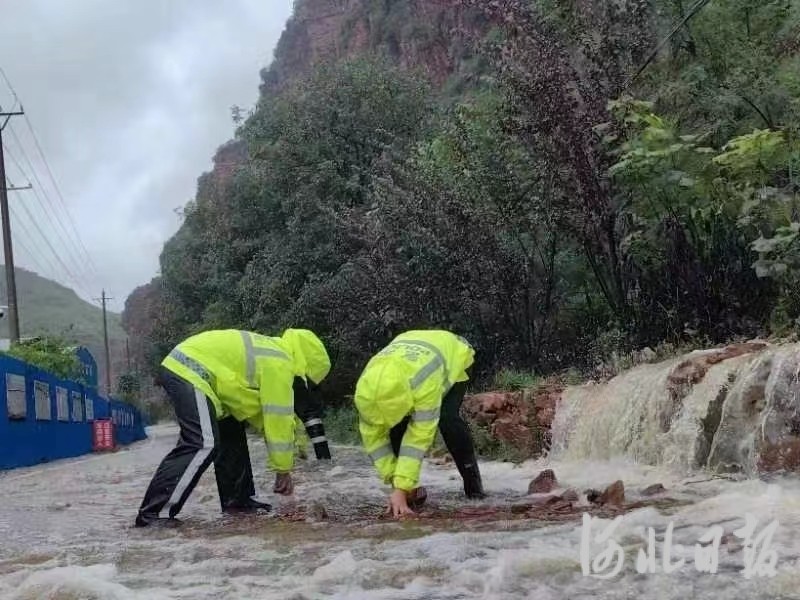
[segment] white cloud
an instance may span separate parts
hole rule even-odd
[[[257,99],[260,69],[270,62],[275,44],[292,9],[292,0],[169,0],[61,0],[30,0],[4,4],[0,30],[0,63],[21,98],[96,271],[89,268],[77,247],[62,258],[80,281],[74,286],[21,208],[23,201],[58,252],[66,249],[65,232],[44,214],[54,210],[44,196],[59,202],[22,120],[12,121],[14,130],[41,180],[43,191],[13,193],[9,199],[14,209],[13,235],[23,242],[15,247],[17,263],[74,288],[85,299],[96,297],[103,286],[115,298],[110,307],[120,311],[129,292],[156,274],[161,245],[179,226],[174,210],[194,196],[197,177],[211,166],[211,155],[234,132],[229,109],[234,104],[250,107]],[[17,186],[28,181],[12,161],[14,157],[29,171],[18,145],[7,129],[3,139],[13,157],[7,157],[8,175]],[[0,105],[8,109],[13,99],[0,81]]]

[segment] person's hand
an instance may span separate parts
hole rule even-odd
[[[408,507],[407,493],[403,490],[395,488],[389,498],[389,506],[387,512],[391,514],[394,518],[401,518],[407,516],[413,516],[414,512]]]
[[[291,495],[293,492],[293,483],[291,473],[277,473],[273,490],[276,493],[287,496]]]

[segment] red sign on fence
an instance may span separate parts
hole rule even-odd
[[[113,450],[114,446],[113,423],[111,419],[99,419],[94,421],[93,426],[93,451]]]

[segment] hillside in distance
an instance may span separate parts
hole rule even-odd
[[[69,342],[88,347],[97,360],[102,390],[105,370],[103,343],[103,321],[101,308],[83,300],[72,290],[58,283],[21,268],[16,268],[16,280],[19,310],[20,332],[22,337],[42,335],[58,336]],[[114,378],[123,371],[126,335],[120,324],[120,314],[108,311],[107,315],[108,331]],[[0,337],[7,340],[9,324],[7,317],[0,320]],[[7,304],[6,281],[4,275],[0,280],[0,296],[2,304]]]

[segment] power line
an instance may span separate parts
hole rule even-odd
[[[51,168],[43,151],[37,135],[27,114],[22,115],[34,141],[34,143],[56,192],[68,221],[69,222],[78,244],[92,268],[96,270],[95,266],[90,255],[83,244],[76,228],[73,220]],[[4,70],[0,66],[0,74],[9,88],[17,103],[21,104],[18,96],[14,88]]]
[[[4,79],[12,94],[16,103],[21,104],[15,90],[11,84],[9,79],[1,65],[0,67],[0,75]],[[15,107],[12,107],[12,111],[13,109]]]
[[[16,237],[14,242],[23,248],[31,259],[36,267],[43,273],[52,276],[57,273],[46,254],[42,255],[35,253],[28,246],[24,239],[33,239],[34,237],[30,232],[25,221],[21,219],[19,214],[16,211],[14,205],[9,205],[10,214],[13,218],[14,222],[22,229],[25,237]],[[18,189],[8,176],[6,180],[12,188]],[[45,258],[48,264],[45,268],[40,261],[41,256]]]
[[[57,272],[49,258],[46,254],[42,255],[33,252],[27,245],[24,239],[32,239],[32,236],[25,221],[21,219],[19,214],[15,210],[13,204],[10,208],[10,213],[16,225],[22,229],[23,236],[15,237],[15,243],[23,248],[34,264],[35,267],[39,269],[42,274],[53,277]],[[47,262],[46,267],[42,262]]]
[[[22,143],[13,128],[11,128],[11,134],[17,145],[24,161],[30,171],[30,175],[28,175],[23,167],[12,152],[10,155],[12,160],[23,175],[37,184],[38,188],[52,209],[54,205],[41,181],[35,168]],[[74,251],[74,247],[70,247],[70,241],[62,238],[54,226],[53,231],[65,244],[65,248],[72,251],[73,253],[70,259],[75,261],[80,272],[82,266],[87,265]],[[34,189],[35,195],[48,219],[54,225],[52,216],[45,206],[44,202],[36,189]],[[89,275],[88,279],[91,280],[93,274],[88,271],[84,271],[83,276]],[[57,215],[54,221],[60,224]],[[62,225],[62,231],[65,232]]]
[[[15,237],[14,242],[15,245],[22,248],[35,269],[44,276],[50,276],[50,271],[44,265],[37,254],[31,250],[31,249],[27,244],[24,237]],[[21,224],[18,219],[18,216],[12,208],[10,208],[10,214],[17,225]],[[22,228],[27,235],[27,231],[24,226]]]
[[[91,268],[97,271],[96,267],[90,255],[86,249],[81,239],[71,215],[67,207],[60,189],[56,181],[49,164],[43,152],[37,137],[30,121],[25,114],[24,119],[31,133],[38,151],[46,168],[47,172],[59,199],[62,207],[80,248],[83,252]]]
[[[93,260],[82,241],[65,201],[63,195],[44,152],[31,122],[26,113],[22,115],[24,119],[32,137],[37,150],[42,161],[59,200],[64,213],[75,237],[70,239],[74,243],[77,239],[77,246],[83,253],[86,260],[86,264],[91,270],[95,277],[99,277],[99,273]],[[4,70],[0,66],[0,74],[11,92],[16,102],[21,104],[19,97]],[[12,127],[12,133],[24,154],[24,148],[17,138],[15,133]],[[44,193],[44,188],[37,176],[36,178]],[[70,236],[62,226],[62,227],[69,240]],[[36,170],[31,166],[32,172]],[[83,261],[79,260],[79,264]]]
[[[53,227],[53,232],[64,244],[65,248],[70,254],[69,260],[78,266],[77,270],[85,281],[90,283],[93,277],[97,277],[97,273],[92,273],[87,269],[88,263],[80,258],[79,253],[75,251],[74,242],[70,241],[69,237],[55,212],[55,206],[40,178],[33,164],[16,132],[11,127],[11,134],[17,145],[24,161],[30,171],[30,177],[25,171],[20,163],[12,155],[12,159],[23,174],[37,184],[38,188],[34,188],[34,195],[39,202],[45,215]],[[62,237],[54,225],[57,223],[67,237]],[[52,214],[45,206],[45,202],[39,194],[39,190],[45,199],[47,204],[52,208]]]
[[[28,183],[31,183],[30,179],[29,179],[16,158],[10,150],[9,147],[4,144],[5,155],[10,157],[12,161],[20,172],[22,176],[28,179]]]
[[[35,217],[32,213],[27,203],[22,203],[22,207],[28,217],[41,238],[50,250],[56,260],[60,265],[68,280],[81,291],[85,294],[88,288],[86,285],[86,280],[81,280],[69,266],[62,260],[61,255],[53,246],[50,242],[50,236],[46,235],[40,226],[39,223],[44,221]],[[38,202],[43,209],[43,204],[36,187],[32,187],[34,197]],[[27,177],[25,171],[21,170],[22,176]],[[49,218],[49,213],[44,209],[44,213]],[[20,165],[16,163],[19,169]],[[57,270],[53,273],[57,273]]]
[[[54,257],[71,281],[75,285],[86,295],[87,290],[76,275],[72,271],[62,260],[59,254],[51,244],[48,236],[44,234],[36,218],[31,213],[27,204],[23,202],[21,205],[23,209],[40,236],[52,253]],[[38,197],[36,193],[36,188],[33,187],[34,195]],[[21,172],[25,175],[24,171]]]

